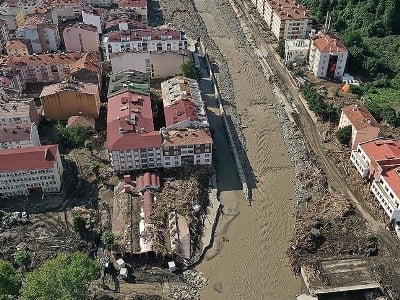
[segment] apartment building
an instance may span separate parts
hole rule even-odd
[[[357,148],[360,143],[374,139],[378,138],[380,131],[380,125],[367,109],[363,106],[356,104],[345,106],[342,110],[338,128],[342,128],[350,125],[352,128],[351,147],[353,150]]]
[[[33,53],[41,53],[49,51],[57,51],[61,41],[57,24],[48,23],[44,17],[40,16],[29,16],[25,21],[24,25],[17,27],[16,37],[30,41]]]
[[[102,45],[105,57],[109,62],[111,53],[130,51],[146,52],[151,51],[170,51],[174,52],[185,51],[187,46],[187,41],[184,31],[158,28],[153,29],[147,29],[125,30],[109,33],[104,36],[102,41]]]
[[[104,16],[103,18],[104,10],[101,8],[95,8],[89,5],[86,5],[82,7],[82,15],[83,23],[86,24],[96,26],[98,34],[99,33],[100,35],[103,31],[104,23]]]
[[[8,7],[17,7],[25,11],[25,13],[27,13],[33,9],[37,7],[39,7],[43,6],[43,0],[6,0],[5,3],[6,3]]]
[[[40,146],[40,140],[36,123],[30,124],[22,124],[16,125],[18,124],[8,125],[0,125],[0,150],[9,149],[14,149],[30,147]]]
[[[392,225],[396,222],[396,227],[399,227],[400,217],[400,211],[399,207],[400,203],[400,140],[378,139],[364,142],[359,144],[356,150],[352,150],[350,159],[359,173],[364,178],[369,179],[372,184],[370,189],[381,206],[389,218]]]
[[[18,56],[29,55],[33,53],[31,47],[30,42],[20,39],[17,39],[13,40],[8,40],[5,47],[7,55],[12,56]]]
[[[142,95],[133,93],[128,90],[108,98],[107,129],[107,135],[106,144],[109,151],[111,163],[115,171],[120,173],[129,170],[161,167],[161,137],[158,131],[154,131],[153,117],[150,98],[148,95]]]
[[[342,78],[344,73],[348,55],[348,51],[347,49],[336,36],[330,33],[320,33],[317,35],[311,35],[311,47],[309,57],[309,65],[310,69],[316,77],[327,78]]]
[[[73,77],[77,80],[87,82],[94,82],[98,84],[101,82],[101,64],[99,52],[92,51],[85,53],[63,53],[51,54],[53,53],[34,55],[0,57],[0,65],[4,71],[15,73],[15,76],[19,76],[24,85],[27,83],[34,83],[39,82],[48,83],[65,81]]]
[[[34,17],[45,20],[46,23],[51,24],[57,24],[58,26],[59,22],[58,17],[56,12],[52,7],[46,6],[42,6],[44,7],[37,7],[29,11],[27,15],[29,17]]]
[[[123,93],[128,91],[132,93],[149,96],[150,94],[150,77],[145,73],[131,69],[127,69],[121,72],[111,74],[110,77],[108,89],[108,97],[110,97],[118,94]]]
[[[1,54],[6,52],[6,45],[9,39],[9,30],[7,25],[5,21],[1,20],[0,21],[0,52]]]
[[[146,0],[118,0],[117,4],[119,9],[125,11],[134,11],[138,16],[143,23],[147,24],[148,11],[147,6],[148,1]]]
[[[16,149],[4,150],[0,151],[0,197],[11,197],[21,195],[26,195],[33,191],[41,191],[44,193],[52,193],[61,191],[63,168],[59,152],[57,145],[47,145],[45,146],[31,147]]]
[[[16,30],[18,26],[23,25],[25,18],[26,13],[25,12],[22,8],[15,6],[16,7],[11,7],[7,5],[4,5],[0,6],[0,20],[1,20],[5,21],[7,25],[9,30]]]
[[[39,125],[39,116],[36,109],[35,103],[33,99],[25,98],[15,98],[10,96],[6,94],[2,91],[1,95],[0,104],[0,126],[23,125],[28,125],[34,123]]]
[[[63,19],[67,20],[68,19],[75,19],[79,18],[82,14],[82,0],[45,0],[45,5],[52,8],[58,17],[58,18],[62,20]]]
[[[66,52],[77,52],[95,51],[99,50],[100,44],[99,39],[99,35],[97,31],[97,27],[96,26],[84,24],[80,23],[81,24],[77,24],[70,26],[66,27],[63,32],[63,36]]]
[[[109,17],[109,18],[105,23],[105,32],[106,34],[112,32],[126,30],[142,29],[146,29],[147,28],[147,24],[142,22],[142,21],[136,19],[133,13],[131,13],[132,17],[130,17],[126,15],[120,15],[113,17]]]
[[[202,129],[198,129],[186,128],[188,129],[172,130],[167,131],[165,130],[161,130],[161,135],[163,139],[161,156],[162,158],[162,166],[166,168],[173,167],[178,167],[188,165],[210,165],[212,162],[212,146],[213,142],[209,131]]]
[[[54,120],[67,120],[69,117],[83,114],[83,115],[95,118],[99,117],[100,103],[99,88],[97,84],[79,82],[71,80],[51,85],[45,86],[40,95],[40,99],[42,104],[44,117],[45,116]]]
[[[308,39],[295,39],[291,40],[285,40],[285,62],[287,66],[291,66],[295,63],[296,64],[301,65],[305,64],[308,58],[308,54],[310,46],[310,40]]]

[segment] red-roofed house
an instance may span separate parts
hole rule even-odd
[[[348,51],[347,49],[336,36],[330,33],[321,33],[315,36],[314,36],[311,42],[311,45],[309,57],[309,62],[310,68],[316,77],[320,77],[323,78],[327,77],[332,78],[342,78],[345,68],[347,60],[348,55]]]
[[[161,138],[159,132],[154,131],[153,117],[152,112],[150,98],[149,96],[135,94],[130,92],[126,92],[113,96],[108,99],[107,128],[107,138],[106,142],[110,155],[111,162],[113,167],[116,172],[122,172],[130,170],[161,167]]]
[[[338,127],[341,128],[351,125],[352,127],[352,131],[351,146],[353,150],[357,148],[358,144],[362,142],[371,140],[377,138],[379,135],[380,129],[380,125],[366,108],[362,106],[355,104],[350,105],[346,106],[342,109],[342,112]]]
[[[63,168],[57,144],[44,146],[5,150],[0,151],[0,197],[6,197],[29,194],[30,191],[40,190],[46,193],[59,192],[61,187]]]
[[[136,188],[138,192],[142,192],[144,190],[158,190],[160,187],[160,179],[158,175],[154,173],[147,172],[143,174],[136,177]]]
[[[165,117],[166,125],[168,129],[175,129],[191,127],[196,127],[201,125],[197,113],[197,109],[194,103],[188,100],[184,99],[175,102],[172,104],[164,108],[164,113]]]
[[[399,222],[400,220],[400,211],[399,207],[400,203],[400,141],[387,139],[377,139],[365,142],[359,144],[356,150],[353,150],[350,158],[357,170],[363,178],[367,178],[372,181],[371,190],[372,192],[392,221]]]

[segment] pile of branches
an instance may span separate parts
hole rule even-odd
[[[371,255],[371,251],[376,250],[376,239],[370,238],[361,238],[351,233],[356,230],[357,225],[361,226],[363,224],[355,224],[353,220],[359,220],[354,207],[350,201],[342,195],[335,195],[329,194],[317,201],[301,218],[296,219],[295,234],[288,253],[292,268],[297,275],[300,270],[300,266],[305,262],[318,257],[326,257],[334,255],[348,256],[357,255]]]

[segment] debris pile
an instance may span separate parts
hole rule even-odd
[[[8,213],[4,211],[0,211],[0,230],[3,229],[9,229],[13,227],[21,224],[25,224],[29,222],[28,216],[26,212],[14,212]]]
[[[199,291],[204,288],[207,284],[207,280],[202,273],[194,270],[187,270],[180,276],[181,282],[174,282],[170,284],[170,296],[175,299],[200,299]]]
[[[373,256],[377,254],[377,239],[368,232],[368,229],[364,221],[357,213],[351,201],[341,195],[335,195],[329,194],[314,203],[312,207],[300,218],[298,218],[295,227],[295,236],[292,241],[292,245],[288,252],[292,267],[295,273],[298,273],[302,264],[307,261],[311,261],[320,258],[324,258],[361,256]]]

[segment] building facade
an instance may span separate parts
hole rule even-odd
[[[63,32],[63,36],[66,52],[74,52],[79,51],[77,52],[95,51],[99,50],[100,43],[99,42],[99,35],[97,31],[97,27],[92,25],[82,24],[77,24],[72,26],[66,27]]]
[[[357,148],[358,144],[370,140],[375,139],[379,136],[380,130],[380,125],[367,109],[365,107],[355,104],[345,106],[342,110],[338,128],[342,128],[348,126],[352,126],[351,146],[353,150]]]
[[[27,40],[30,42],[33,53],[41,53],[49,51],[57,51],[61,41],[58,29],[58,25],[49,23],[43,18],[35,16],[32,16],[27,18],[23,26],[18,27],[16,34],[17,37],[23,39]]]
[[[95,84],[72,81],[68,81],[43,87],[43,89],[40,98],[42,104],[44,117],[45,116],[54,120],[67,120],[69,117],[77,115],[83,115],[95,118],[99,117],[100,104],[99,87]]]
[[[84,24],[96,26],[98,34],[99,33],[100,35],[103,31],[104,23],[103,13],[104,13],[103,9],[99,8],[95,8],[90,6],[84,6],[82,9],[82,16],[83,22]]]
[[[128,51],[141,52],[166,51],[179,52],[186,51],[187,45],[187,40],[184,31],[156,28],[154,29],[141,29],[112,32],[104,36],[102,42],[103,51],[106,59],[110,61],[110,54],[115,53]]]
[[[309,65],[311,70],[314,74],[314,76],[324,78],[342,78],[343,74],[344,73],[348,55],[348,51],[346,47],[342,44],[338,38],[332,34],[328,33],[320,33],[317,35],[312,37],[310,52],[309,57]]]
[[[30,147],[18,149],[4,150],[0,151],[0,197],[9,197],[21,195],[26,195],[33,191],[41,191],[45,193],[52,193],[61,191],[63,168],[59,152],[57,145],[46,145],[48,146]]]
[[[66,19],[64,20],[72,19],[76,19],[80,17],[82,13],[82,0],[44,0],[45,4],[47,7],[51,7],[58,17],[60,19]]]
[[[352,151],[350,159],[361,176],[369,180],[372,184],[370,189],[385,212],[388,216],[391,223],[396,223],[399,228],[400,216],[400,157],[400,140],[380,139],[379,138],[371,141],[364,142],[358,145],[357,149]]]
[[[2,54],[6,52],[6,45],[9,39],[9,30],[6,22],[2,20],[0,20],[0,53],[2,53]]]
[[[310,44],[310,40],[306,39],[295,39],[293,40],[285,40],[285,62],[287,66],[291,66],[295,63],[300,65],[305,64],[308,59],[308,55]]]

